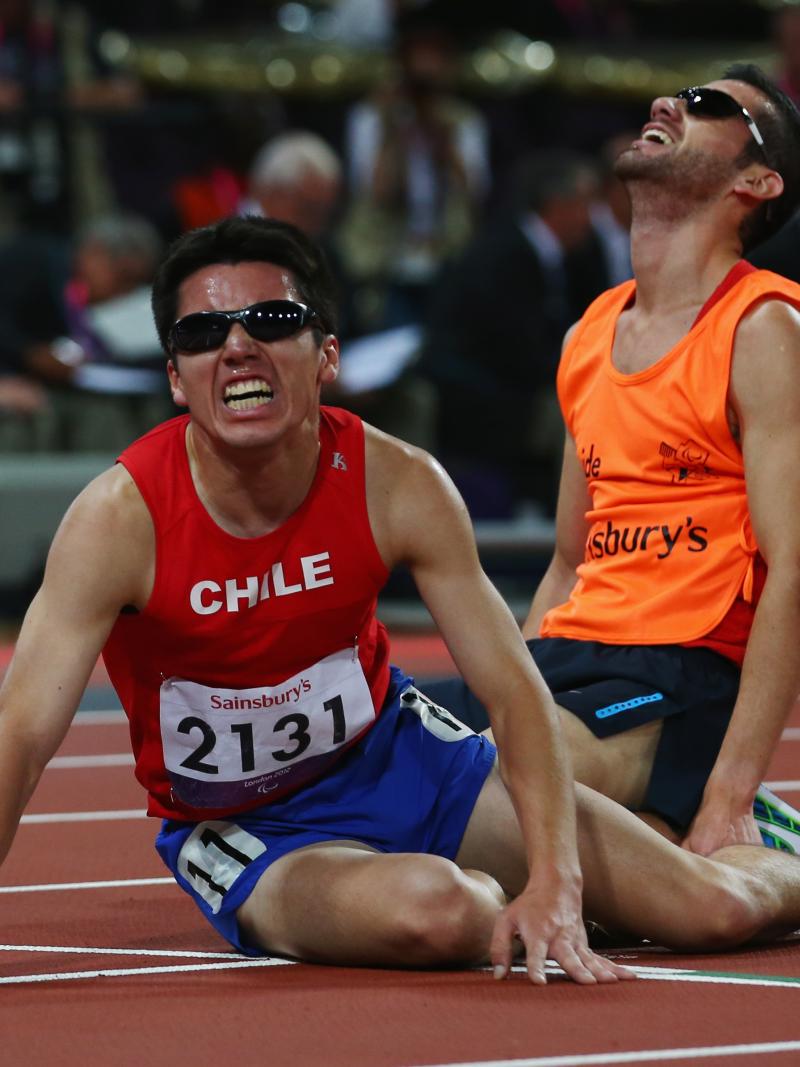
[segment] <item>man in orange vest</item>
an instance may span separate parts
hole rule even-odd
[[[800,815],[761,784],[800,686],[800,511],[800,286],[768,271],[757,271],[741,257],[791,216],[800,198],[800,114],[755,66],[731,67],[722,80],[655,99],[640,138],[621,154],[615,168],[631,193],[634,279],[601,295],[567,335],[558,375],[558,392],[567,427],[553,558],[537,591],[523,630],[532,654],[562,709],[577,778],[629,807],[686,848],[707,855],[726,844],[765,842],[779,849],[800,852]],[[428,694],[459,713],[453,692],[433,688]]]

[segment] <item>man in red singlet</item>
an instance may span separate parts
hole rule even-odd
[[[548,956],[581,984],[615,981],[629,972],[590,951],[581,919],[581,902],[592,920],[677,947],[721,947],[800,926],[800,861],[757,849],[724,850],[710,860],[679,849],[615,803],[571,782],[555,707],[506,608],[480,568],[467,512],[444,473],[429,456],[319,403],[320,388],[337,374],[339,358],[330,278],[317,249],[298,230],[270,219],[229,219],[179,238],[159,270],[152,300],[174,398],[190,411],[141,437],[76,499],[54,540],[43,584],[26,617],[0,699],[0,857],[4,856],[40,773],[61,742],[100,650],[130,721],[137,776],[148,792],[148,813],[163,818],[156,847],[176,879],[218,931],[243,953],[278,953],[316,962],[393,966],[458,965],[492,960],[498,978],[508,973],[515,937],[524,945],[530,978],[540,984]],[[499,750],[429,701],[390,663],[387,634],[375,616],[376,595],[393,565],[408,566],[461,671],[489,708]]]
[[[749,265],[741,255],[781,226],[800,202],[800,117],[791,102],[753,66],[731,67],[722,80],[655,100],[640,138],[621,154],[615,168],[631,194],[634,279],[600,296],[567,336],[558,376],[559,397],[567,426],[554,556],[534,598],[524,631],[535,660],[561,708],[578,780],[631,807],[695,852],[706,854],[730,844],[764,842],[782,850],[800,852],[800,815],[760,785],[800,687],[800,462],[800,285]],[[433,686],[428,694],[460,713],[452,693]]]

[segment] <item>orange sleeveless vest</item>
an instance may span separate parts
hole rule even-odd
[[[601,295],[586,311],[564,352],[557,379],[560,405],[586,475],[592,501],[585,555],[569,600],[544,615],[541,636],[558,636],[616,644],[684,643],[705,636],[720,623],[738,595],[750,601],[756,545],[749,521],[741,450],[727,427],[726,407],[734,339],[739,320],[758,303],[769,298],[783,299],[800,308],[800,286],[769,271],[754,271],[744,276],[658,362],[635,374],[622,374],[613,367],[611,355],[617,319],[634,294],[635,282],[627,282]]]

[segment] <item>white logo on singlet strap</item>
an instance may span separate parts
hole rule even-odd
[[[413,686],[409,686],[401,693],[401,706],[403,710],[411,711],[419,717],[424,727],[440,740],[447,742],[462,741],[465,737],[473,735],[474,731],[452,715],[449,711],[436,704]]]
[[[289,569],[288,578],[282,561],[277,562],[262,575],[247,576],[243,579],[229,578],[221,583],[211,579],[201,580],[192,586],[189,597],[192,610],[198,615],[210,615],[222,610],[229,612],[238,612],[240,607],[253,608],[259,601],[275,597],[282,597],[316,589],[334,584],[329,551],[300,557],[299,562]]]
[[[348,469],[346,458],[341,452],[337,451],[333,453],[331,467],[335,469],[347,471]]]
[[[376,717],[371,695],[360,661],[351,647],[332,654],[277,686],[237,690],[209,687],[177,678],[166,679],[160,689],[160,720],[164,760],[175,796],[196,809],[236,807],[269,795],[275,788],[296,787],[315,775],[336,751],[359,734]]]

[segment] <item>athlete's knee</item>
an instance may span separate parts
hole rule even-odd
[[[487,957],[494,921],[502,906],[502,890],[464,872],[453,863],[439,856],[415,857],[402,871],[395,886],[395,908],[392,936],[396,943],[394,947],[411,965],[441,965],[479,962]]]
[[[769,903],[757,880],[746,874],[710,860],[700,860],[698,873],[684,885],[685,898],[681,903],[682,922],[668,946],[677,949],[720,950],[747,943],[755,938],[768,922]]]
[[[746,879],[726,875],[716,886],[711,898],[706,897],[703,922],[709,927],[705,934],[703,947],[711,949],[724,949],[744,944],[754,939],[764,926],[767,917],[760,896]]]

